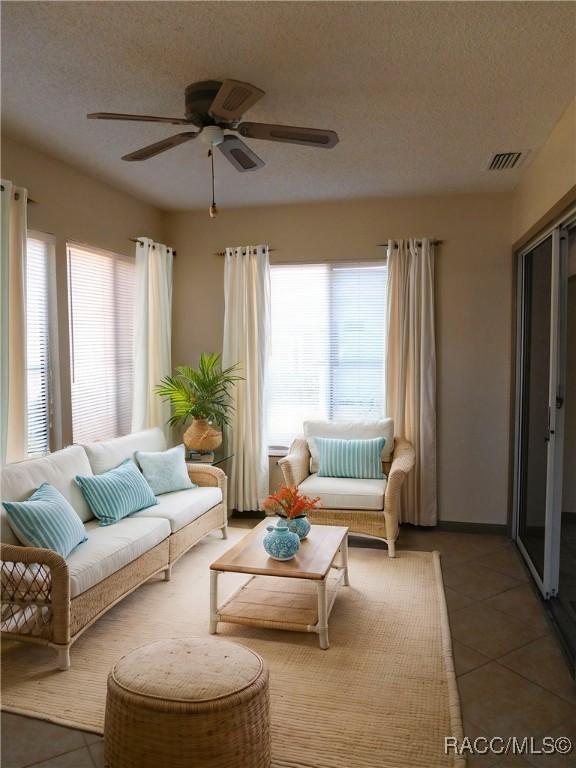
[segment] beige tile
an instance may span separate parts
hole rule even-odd
[[[103,737],[99,735],[87,732],[83,732],[83,735],[86,745],[89,746],[92,744],[97,743],[103,741]]]
[[[498,662],[536,683],[566,700],[576,705],[576,683],[571,676],[568,666],[556,639],[551,636],[544,636],[515,651],[508,654],[499,659]]]
[[[104,768],[105,765],[104,760],[104,741],[103,739],[89,747],[90,751],[94,764],[96,768]]]
[[[504,613],[531,625],[542,633],[548,633],[551,628],[546,616],[545,609],[531,585],[523,584],[488,599],[484,602],[492,607]]]
[[[459,676],[465,674],[478,667],[489,662],[490,658],[467,646],[454,639],[452,642],[454,660],[456,675]]]
[[[88,747],[82,749],[67,753],[43,762],[34,764],[33,768],[94,768],[94,764]]]
[[[534,768],[573,768],[576,764],[576,717],[570,721],[562,724],[552,729],[544,735],[557,739],[566,737],[570,740],[572,747],[571,751],[564,754],[557,751],[552,755],[546,754],[538,755],[534,754],[527,757],[529,764]]]
[[[444,586],[444,589],[448,611],[452,612],[471,604],[473,600],[465,595],[449,587]]]
[[[485,554],[481,560],[481,564],[486,567],[512,577],[520,581],[527,582],[531,580],[527,569],[523,562],[519,553],[514,547],[500,547],[496,551]]]
[[[2,725],[2,768],[19,768],[45,761],[56,756],[85,746],[85,741],[81,732],[59,726],[43,721],[3,712],[1,717]]]
[[[515,618],[493,608],[485,602],[474,603],[451,614],[450,623],[453,638],[467,646],[493,659],[497,658],[518,648],[537,638],[543,634],[540,630]]]
[[[469,563],[461,563],[444,566],[442,570],[445,585],[475,600],[482,600],[519,585],[518,580],[506,575],[484,567],[476,559],[473,564]]]
[[[576,715],[576,710],[572,705],[495,662],[491,662],[463,676],[458,679],[464,718],[480,728],[489,736],[515,736],[519,737],[530,736],[536,737],[563,723]]]
[[[487,752],[483,755],[484,741],[480,746],[480,751],[473,754],[466,752],[467,764],[468,768],[493,768],[497,760],[496,756],[492,753]],[[473,742],[478,738],[486,739],[490,738],[482,729],[466,720],[464,720],[464,735]]]

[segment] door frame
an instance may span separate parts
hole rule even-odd
[[[515,419],[513,483],[512,534],[543,597],[547,599],[557,595],[559,576],[564,429],[564,414],[566,323],[567,259],[568,230],[576,221],[576,206],[560,219],[555,221],[517,252],[516,340]],[[525,360],[526,317],[524,302],[526,284],[525,256],[552,236],[551,314],[550,374],[549,385],[549,437],[547,455],[547,471],[544,558],[542,578],[518,534],[523,430],[523,408]]]

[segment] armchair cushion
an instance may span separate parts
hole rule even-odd
[[[367,440],[344,440],[340,439],[315,437],[313,439],[319,449],[319,462],[318,477],[370,479],[383,479],[381,453],[385,443],[385,438],[381,437]]]
[[[303,427],[304,435],[307,441],[311,456],[310,465],[310,472],[318,472],[319,464],[319,451],[312,438],[317,437],[334,438],[350,440],[384,437],[386,441],[382,453],[382,462],[390,462],[394,448],[394,423],[391,417],[376,421],[342,421],[308,420],[304,422]]]
[[[319,496],[323,507],[329,509],[350,509],[379,511],[384,509],[384,499],[387,483],[387,479],[365,479],[320,477],[316,474],[311,474],[299,485],[299,489],[303,494],[313,497]]]

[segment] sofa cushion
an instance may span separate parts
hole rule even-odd
[[[78,486],[74,479],[77,474],[92,475],[92,470],[85,451],[82,446],[71,446],[44,457],[7,465],[0,472],[0,483],[2,491],[2,499],[8,501],[21,501],[27,498],[45,482],[55,487],[70,503],[83,522],[93,519],[93,515]],[[1,541],[5,543],[20,544],[8,524],[6,512],[2,506],[1,511]]]
[[[77,596],[125,566],[151,549],[165,539],[170,533],[170,526],[166,520],[158,518],[139,519],[127,518],[111,526],[101,527],[95,519],[85,525],[87,541],[75,550],[66,558],[70,575],[71,598]]]
[[[105,526],[115,524],[121,519],[144,508],[157,505],[157,500],[149,485],[132,459],[126,459],[117,467],[101,474],[84,477],[77,474],[76,479],[95,516],[99,519],[100,525]]]
[[[27,500],[16,502],[3,501],[3,505],[7,511],[10,524],[18,538],[24,546],[51,549],[66,558],[77,546],[86,540],[83,523],[66,498],[54,487],[47,483],[43,483]]]
[[[223,497],[220,488],[214,487],[197,487],[192,489],[178,491],[161,495],[156,506],[150,507],[134,514],[130,518],[160,517],[165,518],[170,524],[171,532],[174,533],[221,502]]]
[[[136,451],[136,459],[146,479],[155,495],[161,495],[167,493],[196,487],[189,477],[185,456],[185,446],[181,444],[165,451],[153,452]]]
[[[375,421],[342,421],[308,420],[304,422],[303,427],[304,435],[307,441],[311,456],[310,467],[310,472],[318,472],[319,452],[312,438],[319,437],[345,439],[369,439],[384,437],[386,441],[382,453],[382,461],[386,462],[390,461],[394,448],[394,423],[391,417]]]
[[[320,477],[316,474],[310,474],[299,486],[299,492],[312,497],[320,497],[320,501],[323,507],[331,509],[384,510],[384,497],[387,479],[363,479]]]
[[[166,441],[163,431],[159,428],[152,428],[105,441],[86,444],[84,447],[94,474],[100,474],[118,466],[128,458],[133,459],[136,451],[162,451],[166,449]]]

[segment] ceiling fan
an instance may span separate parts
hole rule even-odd
[[[122,160],[131,161],[146,160],[178,145],[199,137],[211,148],[217,146],[229,162],[240,172],[252,171],[265,166],[264,161],[246,144],[239,138],[224,131],[232,131],[246,138],[297,144],[313,147],[332,148],[338,143],[338,135],[335,131],[261,123],[241,122],[242,115],[264,96],[264,91],[249,83],[229,79],[222,81],[204,81],[191,84],[185,90],[185,118],[176,118],[101,112],[87,114],[88,118],[162,123],[194,126],[200,130],[183,132],[154,143],[123,156]]]

